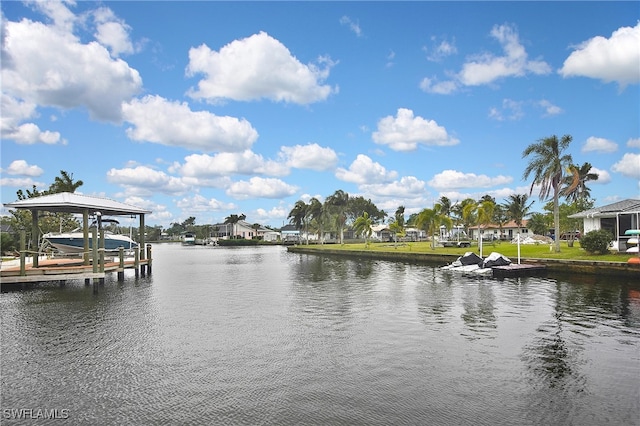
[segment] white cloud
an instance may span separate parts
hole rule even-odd
[[[457,53],[457,49],[455,45],[455,40],[451,41],[445,40],[438,40],[435,36],[431,36],[431,47],[423,47],[423,51],[427,52],[427,60],[434,62],[440,62],[444,58],[448,56],[453,55]]]
[[[36,181],[29,177],[23,178],[0,178],[0,186],[8,188],[21,188],[19,189],[27,188],[31,188],[35,185],[37,187],[44,187],[48,186],[45,183]]]
[[[262,198],[268,198],[272,199],[283,198],[293,195],[298,189],[296,186],[290,185],[279,179],[271,178],[252,177],[247,181],[240,181],[232,183],[225,194],[237,199]]]
[[[598,175],[598,179],[595,181],[590,181],[589,184],[607,184],[611,182],[611,176],[608,171],[592,167],[589,172],[594,173]]]
[[[464,64],[462,69],[458,75],[459,80],[463,85],[472,86],[487,84],[504,77],[521,77],[529,73],[538,74],[547,74],[551,72],[550,66],[545,61],[530,61],[524,47],[519,41],[519,37],[514,28],[508,25],[495,25],[491,32],[491,36],[497,40],[501,45],[504,52],[504,56],[495,56],[489,53],[481,54],[474,57],[468,62]]]
[[[145,166],[139,166],[134,168],[117,169],[113,168],[107,172],[107,180],[112,183],[127,187],[135,191],[139,190],[146,191],[155,191],[170,194],[183,194],[191,188],[178,178],[170,176],[163,172],[155,170]]]
[[[640,138],[630,138],[627,142],[627,146],[631,148],[640,148]]]
[[[260,155],[248,150],[238,153],[222,153],[212,156],[205,154],[195,154],[185,157],[185,163],[181,166],[172,168],[180,171],[183,176],[203,178],[215,176],[224,176],[238,174],[261,174],[273,176],[283,176],[289,173],[288,167],[283,164],[270,160],[266,160]]]
[[[352,182],[358,184],[372,184],[389,182],[397,178],[397,172],[393,171],[387,171],[385,167],[378,163],[371,160],[367,155],[359,154],[355,160],[353,161],[348,170],[343,168],[338,168],[336,171],[335,176],[339,179],[346,182]]]
[[[96,41],[84,44],[70,32],[69,23],[73,21],[68,10],[60,8],[57,13],[60,21],[64,21],[64,26],[48,26],[42,23],[24,19],[18,22],[4,21],[2,81],[2,91],[16,98],[35,104],[69,109],[83,106],[87,108],[91,117],[100,120],[119,122],[121,117],[121,103],[129,99],[141,90],[142,80],[138,72],[122,60],[112,58],[108,50]]]
[[[223,211],[235,209],[238,207],[233,203],[226,203],[213,198],[207,198],[199,194],[195,194],[194,196],[183,198],[175,202],[176,206],[184,210],[191,212]]]
[[[38,166],[34,165],[30,165],[24,160],[14,160],[8,167],[4,172],[10,175],[18,175],[23,176],[36,177],[41,176],[44,172],[44,170]]]
[[[516,121],[520,119],[524,116],[523,108],[523,103],[519,101],[515,101],[511,99],[503,99],[501,108],[494,107],[490,108],[489,117],[496,120],[501,121],[509,120],[510,121]]]
[[[453,170],[444,170],[444,171],[435,175],[428,183],[432,187],[439,190],[466,188],[488,188],[513,182],[513,177],[499,175],[495,177],[490,177],[486,175],[479,175],[472,173],[464,173]]]
[[[543,99],[537,103],[537,105],[545,110],[544,116],[546,117],[560,114],[564,112],[563,109],[551,103],[550,101]]]
[[[381,197],[394,197],[411,199],[425,196],[424,195],[425,189],[425,182],[412,176],[407,176],[390,183],[365,184],[359,185],[359,188],[364,194]]]
[[[254,213],[258,221],[264,221],[285,220],[292,208],[287,208],[284,206],[281,205],[272,207],[269,211],[261,208],[256,209]]]
[[[3,93],[1,98],[0,137],[4,140],[12,140],[19,144],[34,144],[38,143],[51,144],[66,144],[66,140],[62,139],[59,132],[43,131],[34,123],[19,123],[37,116],[36,109],[37,105],[29,102],[25,102]]]
[[[122,109],[125,120],[133,124],[133,128],[126,129],[127,134],[132,140],[153,142],[170,146],[179,146],[189,149],[205,151],[241,152],[250,147],[258,139],[258,133],[247,120],[226,116],[217,116],[207,111],[192,111],[186,103],[171,102],[159,96],[147,96],[141,99],[135,99],[123,105]]]
[[[110,8],[101,7],[94,12],[94,18],[96,22],[96,31],[94,35],[96,39],[103,45],[108,47],[115,58],[123,54],[131,54],[135,52],[134,46],[129,37],[131,29],[128,25],[116,17]]]
[[[396,117],[390,116],[385,117],[379,120],[378,125],[378,130],[372,134],[373,141],[382,145],[388,145],[392,150],[399,151],[412,151],[418,148],[418,144],[442,146],[448,146],[458,144],[459,140],[449,135],[444,127],[440,126],[433,120],[427,120],[419,116],[415,117],[413,111],[405,108],[399,108]]]
[[[348,17],[348,16],[344,16],[340,18],[340,24],[348,26],[351,31],[358,37],[362,37],[362,31],[360,27],[359,22],[355,22]]]
[[[595,137],[591,136],[593,137],[589,137],[583,146],[581,152],[592,152],[611,153],[617,151],[618,145],[614,142],[604,138]]]
[[[448,80],[440,82],[435,79],[431,79],[426,77],[420,82],[419,88],[427,93],[440,94],[444,95],[453,93],[458,89],[458,85],[457,81],[452,80]]]
[[[189,51],[189,63],[187,67],[187,75],[191,77],[202,73],[205,78],[199,81],[197,89],[193,88],[187,93],[190,97],[215,102],[227,99],[246,101],[264,98],[279,102],[306,104],[324,100],[337,90],[321,83],[328,77],[330,68],[335,64],[327,58],[319,58],[316,64],[304,65],[280,42],[263,31],[247,38],[236,40],[222,47],[219,52],[213,51],[204,44]]]
[[[565,61],[562,68],[557,72],[564,77],[580,76],[597,79],[607,82],[616,82],[622,87],[631,84],[640,82],[640,48],[640,22],[634,27],[622,27],[612,33],[611,38],[597,36],[580,44],[569,56]]]
[[[626,153],[620,161],[616,163],[612,166],[612,170],[630,178],[640,179],[640,154]]]
[[[282,146],[280,150],[279,156],[289,167],[301,169],[309,169],[319,171],[328,170],[334,168],[338,160],[338,156],[332,148],[326,147],[322,147],[314,143],[303,146],[297,145],[290,147]]]

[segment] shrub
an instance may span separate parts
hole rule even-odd
[[[609,232],[603,229],[595,231],[591,231],[585,234],[580,241],[581,247],[585,249],[588,253],[593,254],[607,254],[609,251],[609,246],[613,238],[612,234]]]

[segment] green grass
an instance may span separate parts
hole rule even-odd
[[[479,247],[475,244],[468,248],[447,247],[449,248],[437,247],[432,250],[430,242],[412,242],[393,244],[395,243],[371,243],[367,245],[363,243],[312,245],[308,247],[319,250],[337,250],[383,252],[398,252],[436,254],[454,254],[461,255],[468,251],[472,251],[479,254]],[[588,254],[585,250],[581,248],[578,242],[574,242],[574,247],[568,247],[567,242],[561,242],[561,251],[557,253],[550,249],[549,244],[531,245],[520,245],[520,258],[530,258],[591,261],[620,262],[626,263],[632,255],[625,253],[611,253],[603,255]],[[492,252],[497,252],[512,259],[516,259],[518,255],[517,245],[508,242],[483,243],[483,256],[487,256]]]

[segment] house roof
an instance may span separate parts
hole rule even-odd
[[[510,221],[508,222],[502,226],[502,229],[508,229],[512,228],[517,229],[518,225],[514,221]],[[490,229],[500,229],[500,226],[497,224],[489,224],[487,225],[483,225],[482,228],[483,230]],[[526,228],[528,223],[528,219],[523,219],[521,228]],[[478,225],[473,226],[469,227],[469,229],[478,229]]]
[[[602,217],[613,217],[617,214],[622,213],[640,213],[640,200],[634,199],[626,199],[621,201],[587,210],[568,216],[570,218]]]
[[[53,212],[76,213],[82,213],[88,209],[91,213],[96,212],[100,212],[104,215],[135,215],[151,213],[151,211],[147,210],[131,205],[119,202],[106,198],[94,197],[67,192],[63,192],[20,200],[12,203],[5,203],[4,206],[8,208],[36,210],[41,210]]]

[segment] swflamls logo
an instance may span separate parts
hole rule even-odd
[[[14,420],[24,420],[45,419],[49,420],[54,419],[69,419],[69,409],[44,409],[20,408],[18,409],[2,409],[2,417],[7,420],[11,419]]]

